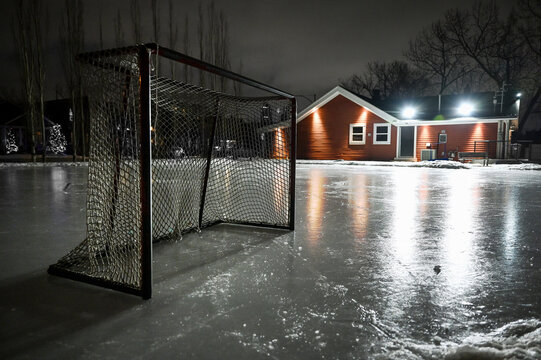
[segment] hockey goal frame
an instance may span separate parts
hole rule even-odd
[[[290,230],[294,230],[295,216],[295,183],[296,141],[296,101],[295,96],[260,82],[170,49],[154,43],[150,43],[116,49],[91,52],[78,55],[77,60],[83,63],[88,63],[95,58],[112,54],[116,51],[120,54],[132,54],[138,57],[139,79],[139,115],[137,120],[139,127],[138,142],[139,167],[140,225],[141,244],[140,249],[140,289],[118,282],[68,270],[57,264],[49,266],[48,273],[140,296],[144,299],[150,299],[152,295],[153,224],[152,217],[152,165],[153,161],[152,152],[152,125],[151,78],[152,70],[151,56],[161,57],[179,63],[270,93],[282,99],[290,102],[289,147],[289,154],[288,225],[281,225],[245,223],[250,225],[279,228]],[[211,151],[209,150],[207,170],[204,179],[205,185],[202,196],[204,200],[209,173]],[[211,139],[210,149],[214,146]],[[201,213],[198,225],[201,225]]]

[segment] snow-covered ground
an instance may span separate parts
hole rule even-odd
[[[478,167],[482,167],[488,169],[530,170],[541,170],[541,165],[534,163],[510,164],[492,164],[487,167],[483,167],[481,163],[465,163],[454,161],[443,160],[437,161],[422,161],[418,162],[398,161],[358,161],[336,160],[297,160],[297,165],[322,165],[345,166],[375,166],[398,167],[413,167],[436,168],[459,169],[469,169]],[[88,166],[88,162],[52,162],[44,163],[40,162],[32,163],[28,162],[24,163],[20,163],[0,162],[0,168],[5,167],[45,167],[66,166]]]
[[[342,166],[375,166],[398,167],[412,167],[435,168],[460,169],[468,169],[482,167],[486,169],[499,169],[522,170],[541,170],[541,165],[534,163],[510,164],[493,164],[483,167],[482,163],[465,163],[454,161],[445,160],[412,162],[404,161],[359,161],[337,160],[297,160],[297,164],[302,165],[319,165]]]
[[[43,167],[87,167],[89,162],[71,162],[67,161],[63,162],[46,162],[44,163],[39,161],[34,163],[30,162],[20,162],[22,163],[14,162],[0,162],[0,168],[27,168],[38,167],[36,168]]]
[[[154,291],[152,300],[143,301],[136,297],[47,275],[45,270],[85,237],[85,194],[88,166],[0,166],[0,311],[0,358],[121,358],[348,359],[541,359],[541,247],[539,233],[541,213],[541,178],[539,171],[513,171],[513,165],[472,166],[468,169],[442,169],[349,164],[345,162],[320,164],[298,162],[297,173],[296,228],[294,232],[222,225],[185,235],[182,241],[154,245]]]

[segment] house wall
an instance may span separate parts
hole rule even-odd
[[[433,125],[417,126],[416,159],[421,160],[421,150],[426,148],[427,143],[438,143],[438,135],[443,129],[447,134],[447,143],[446,148],[447,152],[457,150],[461,152],[474,152],[474,141],[479,140],[497,140],[498,123],[478,123],[476,124],[446,125],[437,126]],[[488,151],[489,158],[496,158],[496,143],[493,143],[487,148],[486,144],[478,143],[475,151],[482,152]],[[438,157],[442,157],[443,145],[439,145]],[[433,145],[431,148],[435,148]]]
[[[290,155],[290,148],[291,144],[289,140],[290,136],[290,131],[287,129],[282,128],[275,130],[272,134],[272,157],[276,159],[289,159]]]
[[[391,143],[387,145],[373,145],[374,131],[373,123],[388,123],[383,119],[377,116],[368,110],[354,103],[341,95],[339,95],[297,124],[297,158],[304,159],[330,160],[334,159],[353,160],[391,160],[395,158],[396,150],[397,127],[391,125]],[[362,145],[349,145],[349,130],[350,124],[359,124],[366,123],[366,135],[371,134],[371,136],[366,136],[366,143]]]

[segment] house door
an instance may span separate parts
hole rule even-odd
[[[399,127],[400,131],[399,142],[399,157],[404,158],[410,158],[414,157],[415,137],[415,126],[403,126]]]

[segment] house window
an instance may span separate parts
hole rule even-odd
[[[365,140],[366,126],[365,124],[350,124],[349,137],[349,144],[352,145],[363,145],[365,144]]]
[[[381,123],[379,124],[374,124],[374,131],[373,144],[390,144],[390,140],[391,126],[390,124]]]

